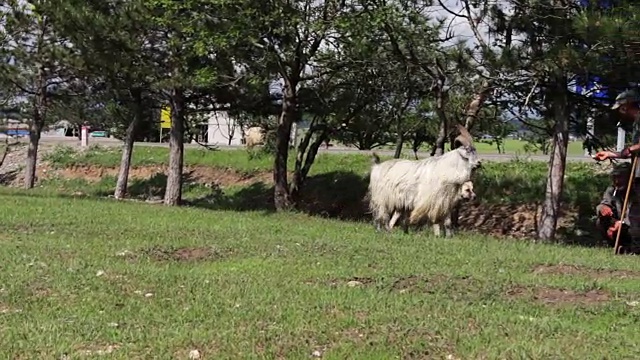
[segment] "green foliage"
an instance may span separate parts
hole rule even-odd
[[[3,3],[2,7],[3,25],[0,30],[0,38],[2,42],[0,49],[0,56],[3,60],[0,64],[1,81],[10,96],[14,97],[10,102],[17,105],[17,98],[24,99],[19,105],[21,111],[26,117],[41,129],[47,121],[46,113],[50,108],[51,99],[55,93],[65,90],[74,79],[73,68],[79,64],[80,60],[68,41],[54,26],[46,10],[48,2],[36,0],[27,1],[16,1],[12,0]]]

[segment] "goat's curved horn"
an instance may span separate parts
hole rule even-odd
[[[458,142],[464,146],[471,146],[473,141],[472,137],[465,127],[459,124],[458,123],[457,127],[461,134],[457,136],[454,141]]]
[[[466,128],[463,126],[459,124],[457,124],[458,129],[460,132],[462,136],[466,137],[469,141],[471,143],[473,142],[473,138]]]

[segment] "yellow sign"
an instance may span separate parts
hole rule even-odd
[[[160,120],[161,120],[160,127],[163,128],[167,128],[167,129],[171,128],[171,116],[170,109],[169,107],[165,107],[161,109],[161,113]]]

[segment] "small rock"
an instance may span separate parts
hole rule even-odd
[[[362,283],[362,282],[354,280],[350,281],[346,284],[350,287],[355,287],[363,284]]]
[[[322,353],[320,351],[316,350],[312,352],[312,356],[315,357],[321,357],[322,355]]]
[[[102,270],[98,270],[100,271],[97,271],[96,276],[99,277],[104,275],[106,273]]]
[[[124,251],[116,253],[116,256],[124,257],[127,256],[134,254],[132,252],[128,250],[124,250]]]
[[[191,350],[188,355],[189,359],[200,359],[201,356],[199,351],[197,350]]]

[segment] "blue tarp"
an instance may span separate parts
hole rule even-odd
[[[8,129],[5,131],[1,133],[3,133],[10,136],[28,136],[29,134],[29,130],[20,130],[12,129]]]

